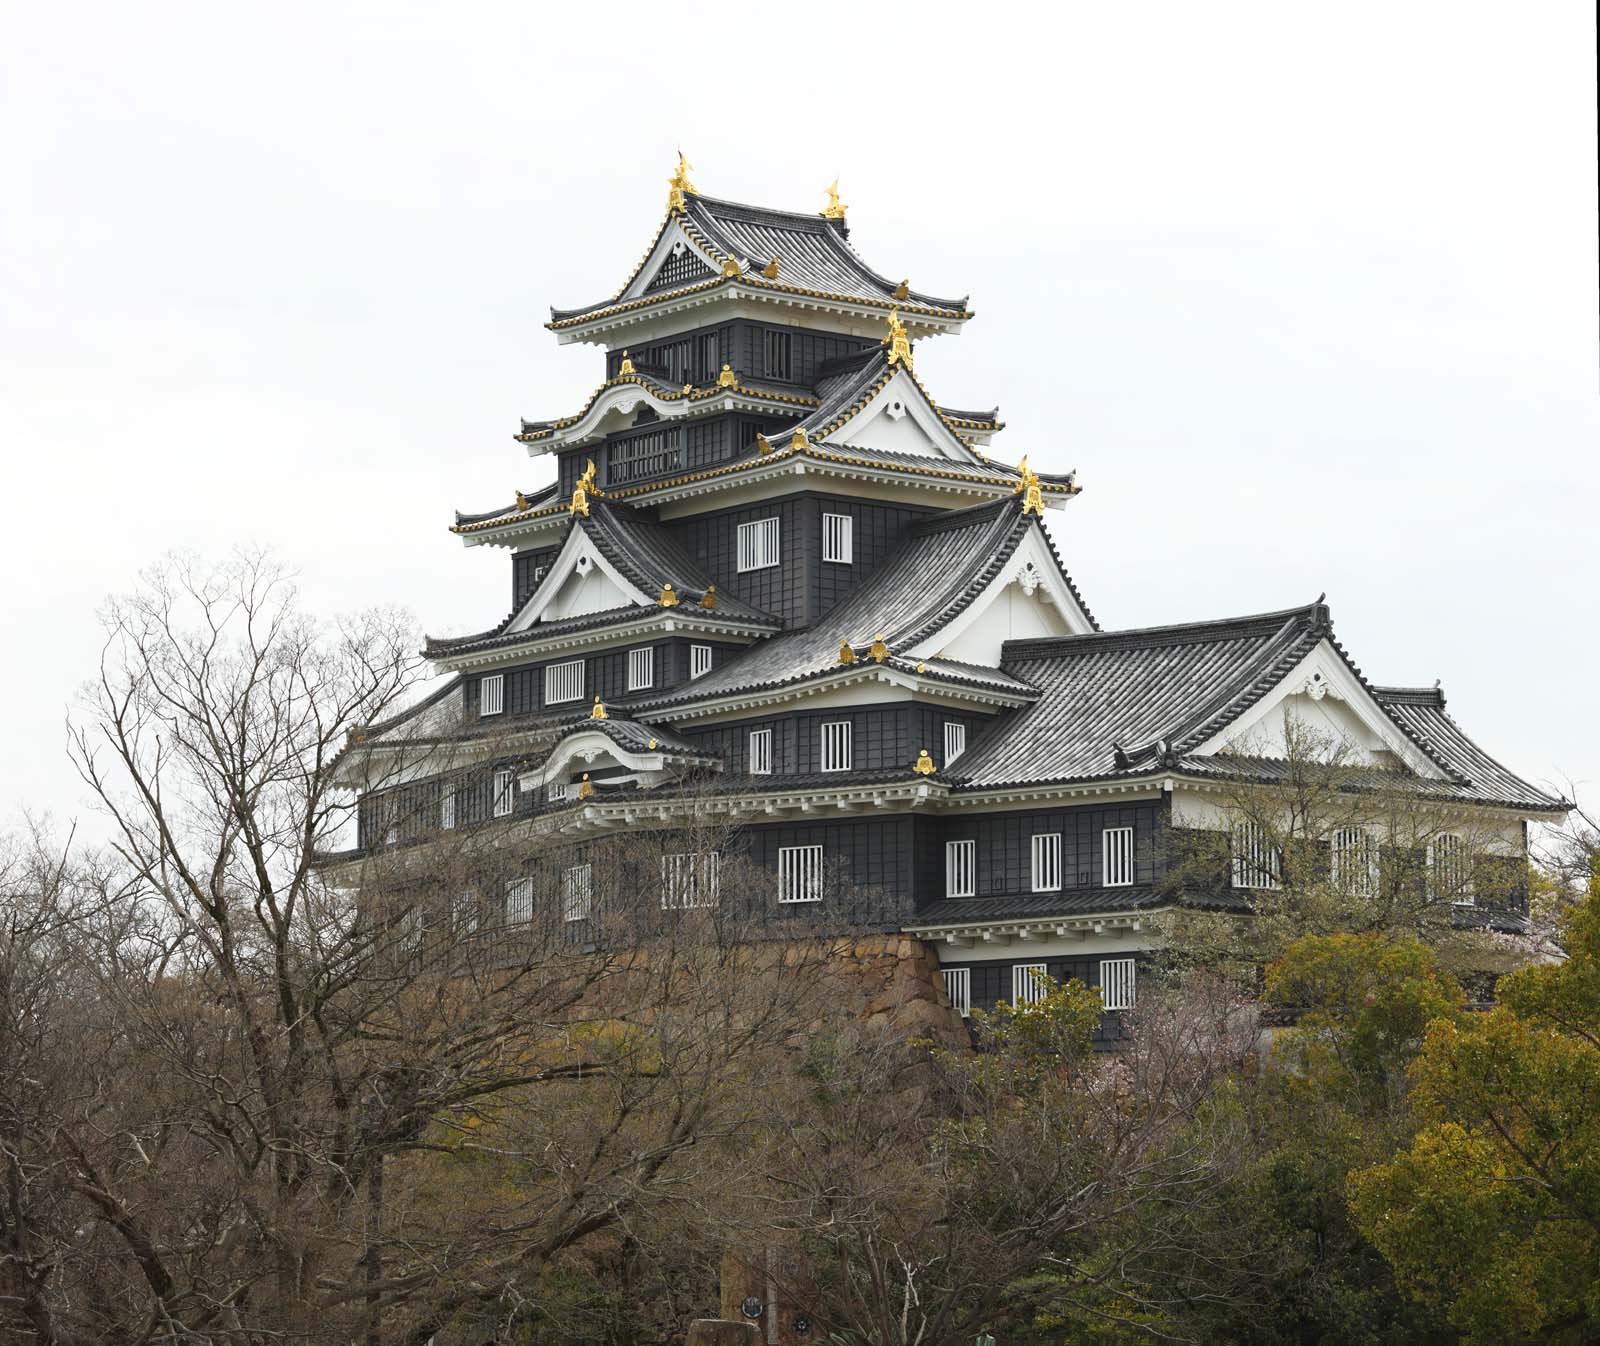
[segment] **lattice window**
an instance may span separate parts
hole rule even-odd
[[[1050,987],[1046,964],[1042,962],[1021,964],[1014,964],[1012,970],[1012,1004],[1017,1007],[1039,1004],[1048,994]]]
[[[778,902],[783,903],[815,902],[821,900],[823,881],[823,849],[821,845],[781,847],[778,852]]]
[[[440,827],[445,830],[454,829],[456,825],[456,793],[453,785],[446,784],[441,788],[440,803]]]
[[[713,660],[713,647],[706,644],[691,644],[690,649],[690,679],[696,679],[711,671]]]
[[[480,679],[479,696],[481,717],[502,714],[504,705],[504,674],[486,675]]]
[[[678,470],[682,465],[682,445],[679,427],[673,426],[640,433],[627,438],[613,441],[607,454],[607,484],[614,486],[658,476]]]
[[[792,378],[792,336],[790,332],[767,329],[764,333],[763,347],[764,359],[764,372],[766,377],[786,381]]]
[[[1057,833],[1033,834],[1031,841],[1031,868],[1032,888],[1033,892],[1052,892],[1061,890],[1061,834]]]
[[[674,251],[645,286],[645,293],[653,293],[697,282],[715,275],[715,271],[692,249],[680,243],[681,251]]]
[[[547,705],[580,700],[584,694],[584,661],[580,659],[547,666],[545,670],[545,701]]]
[[[964,753],[966,749],[967,726],[959,722],[948,721],[943,724],[944,742],[944,766],[948,767],[956,762]]]
[[[825,722],[820,726],[821,743],[820,769],[826,772],[850,770],[852,763],[852,727],[849,721]]]
[[[716,906],[718,901],[719,857],[716,852],[691,852],[661,856],[662,908],[668,910]]]
[[[1102,960],[1098,966],[1103,1008],[1107,1010],[1128,1010],[1134,1007],[1136,1000],[1136,962],[1132,957]]]
[[[975,840],[953,840],[946,843],[946,897],[972,897],[975,892]]]
[[[588,919],[592,909],[592,873],[590,864],[584,863],[564,869],[562,885],[562,910],[564,920],[570,922]]]
[[[534,894],[534,881],[530,876],[508,881],[505,887],[505,902],[506,920],[508,924],[518,924],[530,922],[533,916]]]
[[[1380,852],[1377,840],[1368,829],[1361,827],[1348,827],[1335,830],[1331,840],[1331,878],[1337,889],[1355,896],[1370,897],[1378,893],[1380,877]]]
[[[1235,824],[1233,831],[1232,885],[1237,888],[1254,889],[1276,889],[1280,886],[1281,868],[1281,856],[1264,826],[1256,821],[1242,821]]]
[[[969,1017],[971,1009],[971,970],[963,967],[942,970],[945,991],[952,1005],[964,1019]]]
[[[753,775],[772,774],[772,729],[751,730],[749,737],[748,771]]]
[[[628,663],[627,686],[630,692],[649,689],[653,684],[653,648],[648,646],[628,651]]]
[[[850,515],[830,513],[824,513],[822,517],[823,527],[823,561],[850,565],[853,561],[853,520]]]
[[[780,520],[776,516],[739,525],[737,531],[737,570],[743,572],[776,566],[780,563]]]
[[[507,816],[513,813],[516,787],[513,773],[510,769],[499,769],[494,772],[492,810],[495,817]]]
[[[1436,898],[1447,898],[1456,905],[1472,905],[1476,901],[1472,889],[1472,862],[1467,845],[1461,836],[1449,833],[1441,833],[1433,838],[1429,845],[1429,866],[1431,890]]]
[[[1102,840],[1102,858],[1103,886],[1131,886],[1135,880],[1134,845],[1134,829],[1131,825],[1104,829]]]

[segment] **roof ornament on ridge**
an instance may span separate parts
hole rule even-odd
[[[698,190],[690,181],[688,175],[693,169],[680,149],[676,169],[669,181],[669,192],[668,207],[669,211],[684,210],[686,203],[686,195],[699,195]]]
[[[594,484],[596,469],[593,459],[587,459],[584,473],[577,479],[569,507],[569,515],[581,514],[586,518],[590,516],[589,501],[590,494],[600,499],[602,493]]]
[[[681,602],[672,584],[669,580],[663,586],[659,600],[659,606],[665,608],[676,607]]]
[[[913,368],[913,358],[911,345],[904,324],[899,320],[898,309],[892,309],[887,318],[888,332],[880,344],[889,348],[888,362],[890,366],[903,362],[908,370]]]
[[[635,369],[630,357],[627,348],[622,351],[622,358],[617,373],[617,377],[622,377],[635,374]]]
[[[923,748],[912,768],[915,773],[921,775],[930,775],[934,773],[936,768],[927,749]]]
[[[1027,516],[1030,512],[1042,519],[1044,515],[1044,504],[1039,476],[1028,467],[1028,455],[1024,454],[1017,467],[1021,479],[1013,493],[1023,495],[1022,515]]]
[[[828,204],[820,213],[823,218],[831,220],[844,220],[847,208],[840,198],[837,176],[826,190],[828,198]]]
[[[590,714],[590,718],[596,720],[605,720],[610,718],[599,693],[594,698],[593,707]]]

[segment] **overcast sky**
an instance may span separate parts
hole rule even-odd
[[[967,330],[918,345],[918,372],[940,401],[1003,411],[995,453],[1078,474],[1084,492],[1051,521],[1061,553],[1104,627],[1127,627],[1260,611],[1328,597],[1338,635],[1373,681],[1445,685],[1452,713],[1493,753],[1538,782],[1575,777],[1600,800],[1596,511],[1600,482],[1597,381],[1594,6],[1577,0],[1525,4],[786,5],[779,8],[588,4],[0,3],[0,500],[5,501],[0,819],[18,805],[79,814],[85,794],[64,759],[63,714],[98,657],[97,604],[167,549],[268,542],[299,569],[308,602],[326,611],[399,601],[433,633],[483,629],[509,606],[507,553],[462,547],[446,530],[454,510],[496,507],[552,475],[510,438],[520,418],[572,413],[603,375],[596,348],[555,346],[547,312],[612,294],[652,238],[679,144],[705,193],[810,211],[838,175],[857,247],[876,268],[935,294],[972,294]]]

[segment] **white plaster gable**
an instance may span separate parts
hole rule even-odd
[[[715,273],[720,270],[720,263],[709,254],[683,229],[680,221],[676,217],[664,231],[636,276],[615,302],[625,302],[642,296],[659,271],[671,260],[681,257],[686,251],[698,258]]]
[[[1282,759],[1288,754],[1288,724],[1292,721],[1318,734],[1349,744],[1359,765],[1405,765],[1424,777],[1442,779],[1446,774],[1398,729],[1353,673],[1328,640],[1324,639],[1274,688],[1239,719],[1197,749],[1198,756],[1227,752]]]
[[[591,730],[570,735],[559,742],[544,763],[522,774],[518,785],[525,789],[542,788],[562,779],[571,772],[620,766],[635,772],[642,783],[654,783],[665,769],[665,756],[659,751],[631,751],[622,747],[601,730]]]
[[[686,401],[664,399],[642,384],[627,382],[605,389],[577,421],[552,433],[548,439],[528,442],[527,447],[530,457],[553,452],[562,446],[578,444],[633,426],[642,407],[649,407],[662,419],[669,420],[687,415],[691,409]]]
[[[605,560],[581,526],[572,529],[551,567],[507,629],[511,631],[527,631],[540,622],[551,621],[629,606],[655,606],[656,597],[642,593]]]
[[[1095,628],[1065,580],[1040,528],[1036,525],[1028,531],[1001,572],[956,619],[905,653],[910,658],[938,657],[996,668],[1000,663],[1001,646],[1006,640],[1088,634]]]
[[[863,408],[836,430],[817,441],[824,444],[844,444],[969,463],[976,462],[975,456],[943,422],[909,373],[903,367],[898,369]]]

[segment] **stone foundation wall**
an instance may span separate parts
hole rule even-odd
[[[946,996],[937,953],[927,943],[904,935],[875,935],[837,940],[830,951],[827,974],[837,985],[841,1003],[871,1027],[886,1028],[904,1036],[930,1039],[940,1046],[959,1049],[971,1043],[967,1027]]]

